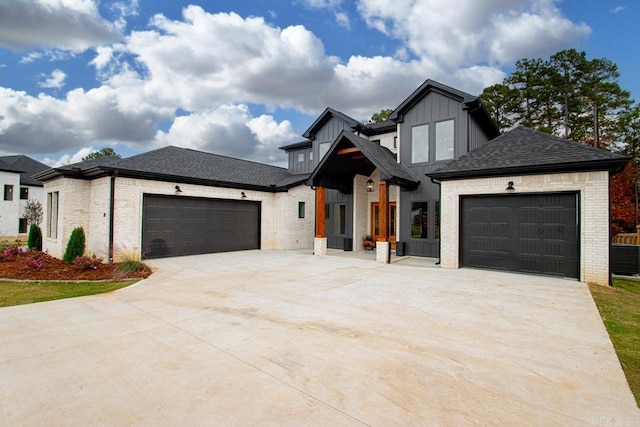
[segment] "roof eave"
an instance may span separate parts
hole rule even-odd
[[[617,172],[625,167],[630,159],[625,157],[620,159],[611,159],[596,161],[592,161],[588,163],[580,162],[576,162],[556,164],[505,167],[479,170],[468,170],[452,172],[435,172],[424,174],[428,177],[442,181],[462,179],[525,175],[532,175],[548,173],[579,172],[583,172],[599,170],[607,170],[613,172]]]

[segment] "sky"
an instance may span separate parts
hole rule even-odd
[[[277,165],[286,165],[286,155],[279,147],[303,140],[301,135],[327,106],[364,121],[380,109],[395,107],[426,79],[432,79],[478,96],[486,86],[503,81],[520,58],[546,58],[559,50],[573,48],[587,53],[587,58],[606,58],[619,65],[621,87],[640,101],[640,80],[636,74],[640,64],[640,0],[623,0],[192,0],[0,0],[0,155],[25,154],[53,167],[78,161],[89,153],[108,146],[125,157],[169,145],[173,145]]]

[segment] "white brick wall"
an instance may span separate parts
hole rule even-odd
[[[262,221],[261,226],[261,248],[266,249],[286,249],[313,248],[314,212],[313,210],[314,193],[309,187],[299,186],[286,193],[276,193],[205,186],[172,182],[166,182],[117,177],[115,183],[114,246],[114,260],[118,261],[123,257],[139,257],[141,252],[142,228],[142,209],[143,193],[154,194],[175,195],[175,185],[180,185],[182,196],[230,199],[239,200],[243,191],[249,200],[261,202]],[[74,227],[83,226],[87,239],[86,251],[108,260],[109,209],[110,193],[110,176],[90,181],[62,178],[45,183],[45,192],[60,191],[60,221],[58,239],[45,238],[43,246],[53,256],[62,258],[70,233]],[[306,208],[305,218],[298,219],[298,205],[300,201],[305,202]]]
[[[19,173],[0,171],[0,239],[13,241],[18,235],[18,230],[20,214],[19,207],[20,183],[19,179],[20,175]],[[13,188],[13,196],[11,201],[4,200],[4,189],[5,185],[11,185]]]
[[[442,182],[441,216],[442,220],[441,265],[445,268],[459,268],[459,201],[461,195],[504,194],[508,181],[513,181],[517,193],[528,193],[578,191],[580,195],[580,280],[584,282],[608,285],[609,281],[609,173],[604,171],[518,176],[447,181]]]

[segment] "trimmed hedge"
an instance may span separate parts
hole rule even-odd
[[[37,224],[31,224],[30,226],[27,245],[28,249],[32,250],[41,251],[42,249],[42,232],[40,228]]]
[[[80,257],[83,256],[85,248],[85,236],[84,231],[82,227],[76,227],[72,232],[69,239],[64,256],[63,257],[63,261],[68,264],[71,264],[75,261],[76,257]]]

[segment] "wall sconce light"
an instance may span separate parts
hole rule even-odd
[[[175,192],[177,193],[181,193],[182,191],[178,185],[176,185],[175,188]]]
[[[369,179],[366,183],[366,191],[369,192],[373,192],[374,190],[374,181],[371,179]]]
[[[511,191],[515,190],[514,186],[514,182],[509,180],[508,185],[506,189],[507,191]]]
[[[241,197],[242,199],[246,199],[247,197],[245,193],[246,192],[241,192]]]

